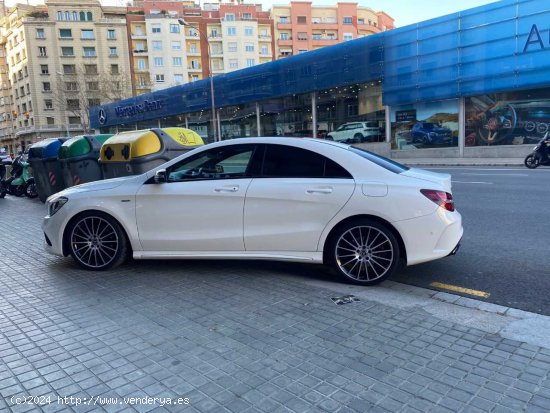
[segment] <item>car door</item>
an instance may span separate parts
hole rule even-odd
[[[347,202],[354,191],[355,183],[352,177],[344,168],[328,158],[310,150],[282,144],[270,144],[264,146],[265,152],[263,166],[259,177],[252,180],[246,196],[244,215],[244,231],[245,247],[247,251],[316,251],[321,234],[327,224]]]
[[[243,212],[245,195],[251,180],[246,171],[257,145],[241,144],[218,147],[198,153],[171,166],[166,172],[167,183],[145,183],[138,192],[136,202],[136,217],[140,241],[145,251],[170,251],[174,252],[197,251],[243,251]]]

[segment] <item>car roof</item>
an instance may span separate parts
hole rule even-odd
[[[285,137],[278,136],[274,137],[258,137],[238,138],[217,142],[209,145],[216,145],[247,144],[286,144],[294,146],[303,146],[304,142],[308,146],[314,147],[318,145],[329,145],[345,149],[349,148],[350,145],[344,144],[337,142],[313,138]]]

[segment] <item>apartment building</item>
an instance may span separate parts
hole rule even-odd
[[[389,15],[382,11],[376,12],[366,7],[360,7],[355,3],[342,2],[332,6],[313,6],[311,2],[301,1],[293,1],[286,5],[276,5],[271,11],[271,17],[274,23],[275,49],[276,59],[317,49],[323,47],[385,31],[394,28],[394,21]]]
[[[0,29],[0,147],[7,147],[8,150],[13,153],[15,149],[12,145],[13,145],[15,134],[13,125],[12,101],[8,63],[6,58],[7,52],[7,39],[4,32]],[[0,2],[0,27],[4,27],[5,18],[3,2]]]
[[[17,5],[9,10],[3,29],[6,47],[14,137],[11,146],[23,149],[29,144],[44,138],[82,134],[89,131],[89,107],[131,96],[131,84],[128,80],[130,71],[125,12],[126,8],[101,6],[98,0],[81,0],[77,4],[69,0],[52,0],[41,6]]]
[[[134,94],[140,94],[198,80],[267,62],[273,61],[273,25],[268,11],[261,11],[261,5],[250,5],[227,3],[214,3],[204,4],[202,9],[192,2],[185,2],[147,0],[128,8],[127,24],[133,74]]]

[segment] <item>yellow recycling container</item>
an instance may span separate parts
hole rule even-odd
[[[176,127],[158,128],[124,132],[114,135],[105,141],[101,147],[99,161],[105,179],[131,175],[141,174],[182,154],[204,144],[202,138],[195,132],[189,129]]]

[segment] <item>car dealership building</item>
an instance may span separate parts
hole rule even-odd
[[[206,79],[91,108],[91,127],[102,132],[116,132],[154,127],[183,126],[194,130],[207,140],[252,136],[311,136],[324,137],[341,127],[359,127],[365,122],[378,122],[380,134],[366,136],[367,146],[396,158],[425,157],[523,157],[550,127],[550,8],[545,0],[502,0],[495,3],[350,41],[214,77],[212,83]],[[215,121],[211,122],[212,92],[214,88]]]

